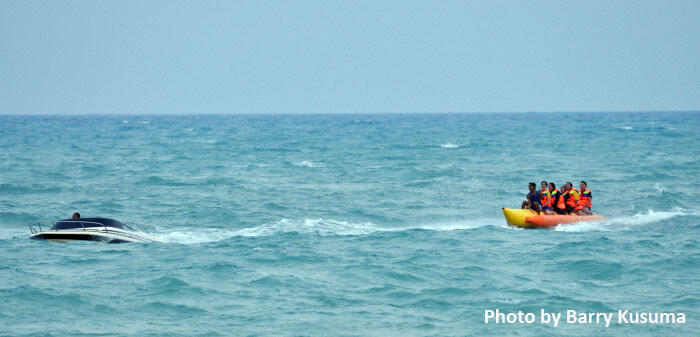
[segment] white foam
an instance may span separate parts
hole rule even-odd
[[[627,130],[631,130],[634,128],[631,126],[624,126],[619,129]]]
[[[500,299],[493,299],[492,301],[499,303],[510,305],[518,305],[523,302],[521,301],[523,300],[515,299],[504,298]]]
[[[184,230],[180,230],[169,232],[150,233],[150,234],[167,243],[194,244],[214,242],[221,241],[236,236],[235,231],[231,231],[216,229],[186,229]]]
[[[439,145],[443,148],[447,148],[451,149],[458,148],[459,146],[459,145],[452,143],[446,143]]]
[[[381,228],[371,223],[357,223],[355,224],[344,221],[317,219],[305,219],[300,221],[296,221],[288,219],[284,219],[271,223],[265,224],[258,226],[234,230],[214,229],[195,229],[195,228],[166,232],[161,228],[158,233],[151,234],[166,242],[173,243],[192,244],[222,241],[234,237],[257,237],[270,236],[282,233],[295,232],[305,234],[316,234],[324,236],[337,235],[367,235],[378,231],[389,230]]]
[[[476,219],[474,220],[467,220],[451,222],[440,223],[434,224],[422,225],[415,227],[415,228],[420,229],[436,231],[449,231],[471,229],[488,226],[493,224],[497,224],[503,222],[503,219]],[[400,230],[413,229],[413,228],[403,228]]]
[[[304,167],[313,168],[317,166],[316,164],[311,161],[306,160],[302,160],[304,161],[292,163],[296,166],[300,166]]]
[[[656,190],[662,193],[667,191],[667,190],[664,186],[657,182],[653,185]]]
[[[322,219],[305,219],[299,220],[284,219],[253,227],[234,230],[216,229],[201,229],[191,228],[167,232],[164,228],[159,228],[157,233],[150,234],[168,243],[194,244],[222,241],[234,237],[262,237],[294,232],[296,233],[326,236],[358,236],[381,232],[398,232],[419,229],[435,231],[449,231],[470,229],[487,226],[501,222],[501,219],[480,219],[400,227],[382,227],[370,222],[360,223],[353,223],[345,221]]]
[[[629,230],[634,227],[653,223],[668,220],[675,217],[693,215],[694,213],[679,208],[672,211],[656,211],[650,210],[646,213],[639,213],[632,216],[621,217],[609,219],[603,221],[574,223],[561,226],[557,226],[553,229],[557,231],[574,232],[599,231]]]
[[[237,235],[250,237],[265,236],[288,232],[294,232],[308,234],[317,234],[326,236],[331,235],[365,235],[380,231],[391,230],[379,227],[370,222],[364,223],[351,223],[344,221],[317,219],[305,219],[301,221],[296,221],[288,219],[284,219],[271,223],[260,226],[242,229],[237,231]]]
[[[661,211],[657,212],[652,210],[648,210],[648,212],[644,214],[636,214],[630,217],[622,217],[613,219],[609,221],[612,224],[623,224],[632,226],[635,225],[643,225],[656,222],[667,220],[675,217],[682,216],[691,215],[692,213],[682,209],[677,208],[676,210],[672,211]]]
[[[568,232],[580,232],[603,231],[610,231],[614,230],[609,226],[609,223],[601,221],[602,222],[581,222],[572,224],[560,225],[553,228],[555,231]]]

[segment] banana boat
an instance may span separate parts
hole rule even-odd
[[[506,220],[509,225],[525,228],[543,228],[556,226],[562,224],[567,224],[588,221],[596,221],[605,220],[604,217],[596,215],[547,215],[543,213],[539,214],[531,209],[514,209],[502,208]]]

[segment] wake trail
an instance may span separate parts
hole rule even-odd
[[[607,219],[602,221],[588,222],[584,222],[555,226],[554,231],[573,232],[604,231],[615,231],[630,230],[636,227],[669,220],[678,217],[698,215],[698,212],[678,208],[671,211],[659,211],[649,210],[645,213],[638,213],[631,216],[625,216]]]
[[[499,223],[500,219],[478,219],[396,227],[383,227],[370,222],[358,223],[328,219],[305,219],[299,220],[283,219],[274,222],[252,227],[231,230],[225,229],[186,228],[169,232],[163,228],[158,228],[156,233],[149,233],[168,243],[192,244],[218,242],[235,237],[266,237],[292,232],[302,234],[326,236],[360,236],[383,232],[399,232],[416,230],[443,231],[465,230],[494,225]]]

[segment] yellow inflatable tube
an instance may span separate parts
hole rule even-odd
[[[513,209],[503,208],[503,211],[507,224],[519,227],[531,228],[536,226],[527,223],[525,218],[533,216],[538,214],[530,209]]]

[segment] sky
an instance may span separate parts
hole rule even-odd
[[[23,1],[0,0],[0,114],[181,114],[491,112],[548,111],[633,111],[700,110],[700,1],[362,1],[127,1]]]

